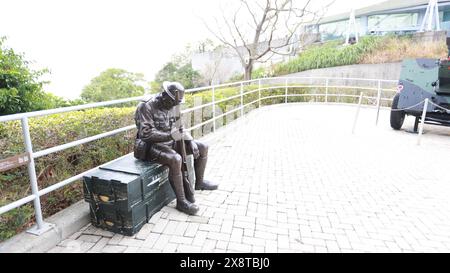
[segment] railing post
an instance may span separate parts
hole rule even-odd
[[[215,87],[213,82],[212,85],[213,83],[212,90],[212,110],[213,116],[212,114],[213,120],[213,132],[216,132],[216,118],[215,120],[216,115],[216,111],[215,96]]]
[[[326,88],[325,92],[326,90],[325,97],[325,103],[328,103],[328,98],[329,84],[329,80],[330,79],[326,78]]]
[[[354,134],[357,122],[359,115],[360,110],[362,102],[363,92],[360,93],[359,101],[356,114],[355,116],[352,132],[352,134]]]
[[[241,82],[240,91],[240,100],[241,100],[240,104],[241,112],[240,110],[241,114],[241,118],[242,117],[244,113],[243,104],[243,82]]]
[[[288,101],[288,80],[286,77],[285,84],[285,103],[289,102]]]
[[[378,86],[377,103],[377,110],[376,123],[376,127],[378,124],[379,116],[381,105],[381,80],[378,80]]]
[[[258,101],[258,108],[262,107],[261,106],[261,79],[259,79],[258,82],[258,98],[259,96]]]
[[[29,130],[28,119],[27,117],[23,117],[21,120],[23,136],[24,137],[25,147],[26,152],[29,154],[30,158],[28,165],[28,171],[32,193],[34,196],[34,205],[35,213],[36,225],[31,228],[26,232],[36,235],[40,235],[44,233],[54,226],[43,221],[41,205],[40,201],[39,192],[35,167],[35,161],[34,163],[32,144]]]
[[[421,118],[421,123],[419,128],[419,132],[417,141],[417,145],[420,145],[421,143],[421,137],[423,133],[423,129],[425,121],[428,105],[428,98],[426,98],[424,104],[424,106]]]

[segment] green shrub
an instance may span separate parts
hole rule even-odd
[[[133,115],[135,107],[125,108],[99,108],[53,115],[43,117],[31,118],[29,122],[30,130],[34,151],[38,151],[122,127],[134,124]],[[61,181],[128,153],[132,151],[132,145],[134,141],[135,131],[131,131],[114,136],[102,139],[43,157],[36,160],[36,170],[39,188],[42,189],[55,183]],[[31,193],[28,174],[26,167],[21,167],[0,174],[0,206],[25,197]],[[42,197],[42,206],[45,218],[81,199],[82,191],[80,183],[75,183]],[[6,239],[25,228],[31,225],[33,221],[33,207],[31,203],[0,216],[0,240]],[[24,152],[20,121],[0,123],[0,144],[2,148],[0,158],[6,158]]]
[[[299,72],[312,69],[331,67],[346,65],[357,64],[363,59],[365,55],[369,54],[378,48],[384,38],[383,37],[369,36],[365,36],[360,39],[359,44],[344,46],[341,41],[333,41],[320,45],[313,46],[304,51],[296,58],[288,62],[280,64],[275,66],[275,75],[281,75]]]

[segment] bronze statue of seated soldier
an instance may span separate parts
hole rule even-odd
[[[134,156],[140,160],[156,162],[169,167],[169,181],[175,193],[177,202],[176,209],[185,213],[192,215],[197,214],[199,207],[195,204],[194,191],[188,189],[183,176],[182,165],[182,157],[175,147],[181,142],[184,143],[186,152],[193,155],[196,181],[195,182],[195,190],[214,190],[218,188],[218,185],[204,179],[204,174],[206,166],[208,154],[208,147],[206,144],[196,141],[185,131],[176,126],[176,119],[175,110],[183,101],[185,89],[179,82],[164,82],[160,93],[146,101],[140,102],[135,113],[135,120],[138,131],[134,148]]]

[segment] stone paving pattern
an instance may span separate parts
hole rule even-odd
[[[446,252],[450,251],[450,129],[426,124],[421,146],[417,145],[417,135],[403,131],[393,131],[389,125],[389,111],[382,109],[379,126],[375,126],[376,109],[362,108],[355,134],[351,133],[356,107],[340,105],[298,105],[294,104],[266,107],[252,112],[228,127],[220,130],[205,140],[210,144],[210,159],[207,169],[207,178],[220,182],[220,189],[212,192],[197,191],[196,198],[201,208],[197,216],[189,216],[176,211],[174,201],[159,212],[132,238],[101,230],[88,225],[48,252],[341,252]],[[408,118],[404,128],[412,129],[413,118]]]

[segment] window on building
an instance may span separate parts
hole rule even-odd
[[[345,37],[347,33],[348,28],[349,20],[342,20],[344,21],[340,21],[331,23],[323,24],[319,26],[319,32],[320,32],[322,36],[322,40],[329,40],[341,38]],[[360,35],[364,35],[361,25],[361,20],[360,18],[356,18],[356,24]]]
[[[440,19],[441,24],[440,25],[442,30],[450,30],[450,10],[439,11]]]
[[[419,22],[418,21],[418,13],[406,13],[404,14],[395,14],[375,15],[369,16],[368,21],[368,25],[369,31],[376,32],[383,32],[398,31],[411,30],[418,27]]]
[[[442,13],[442,21],[445,22],[450,22],[450,10],[444,10]]]

